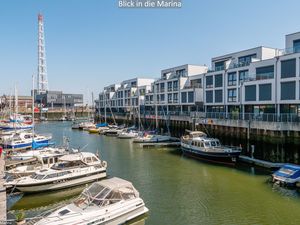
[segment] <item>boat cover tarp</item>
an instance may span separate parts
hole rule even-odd
[[[96,126],[97,128],[102,127],[107,127],[108,125],[108,123],[98,123],[100,124],[96,124]]]

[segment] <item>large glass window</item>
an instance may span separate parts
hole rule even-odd
[[[215,87],[222,87],[223,85],[223,78],[222,74],[217,74],[219,75],[215,75]]]
[[[239,81],[240,83],[248,79],[249,75],[249,71],[247,70],[242,70],[244,71],[239,71]]]
[[[282,82],[281,85],[281,100],[295,100],[296,96],[296,82],[294,81],[290,82]]]
[[[274,78],[274,65],[270,65],[272,66],[268,66],[256,68],[256,79],[258,80],[269,79]]]
[[[174,93],[173,96],[173,101],[174,103],[178,103],[178,93]]]
[[[194,101],[194,92],[188,92],[188,101],[189,103],[193,103]]]
[[[173,82],[173,90],[176,91],[178,90],[178,80],[177,80]]]
[[[165,95],[163,94],[161,94],[160,97],[161,102],[164,102],[165,100]]]
[[[213,101],[213,91],[206,91],[206,102],[208,103],[212,103]]]
[[[168,91],[172,91],[172,82],[171,82],[166,83],[168,84]]]
[[[236,72],[230,72],[232,73],[228,73],[228,86],[233,86],[237,84],[237,81]]]
[[[271,90],[271,84],[260,84],[259,87],[259,101],[267,101],[271,100],[272,95]]]
[[[293,52],[298,53],[300,52],[300,39],[296,40],[294,40],[293,43]]]
[[[168,103],[172,103],[172,94],[168,94]]]
[[[181,77],[186,76],[186,70],[184,69],[179,69],[181,70],[176,70],[176,75],[177,77]]]
[[[187,103],[187,92],[182,92],[181,95],[181,102],[183,103]]]
[[[245,86],[245,101],[256,101],[256,85],[247,85],[249,86]]]
[[[294,77],[296,76],[296,59],[294,59],[296,58],[292,59],[281,61],[281,78],[285,78]]]
[[[215,62],[215,71],[217,71],[224,70],[225,66],[225,61],[220,61],[222,62]]]
[[[256,54],[252,54],[252,55],[243,56],[238,58],[238,61],[239,65],[244,66],[249,65],[251,63],[252,59],[252,58],[256,58],[257,56]]]
[[[164,92],[165,90],[165,83],[160,83],[160,92]]]
[[[202,79],[201,78],[199,79],[191,80],[191,87],[194,88],[201,88],[202,86]]]
[[[228,92],[228,102],[236,102],[237,96],[237,90],[235,89],[229,89]]]
[[[215,90],[215,103],[218,103],[223,102],[223,90]]]
[[[207,76],[206,79],[206,88],[212,88],[213,86],[213,76]]]

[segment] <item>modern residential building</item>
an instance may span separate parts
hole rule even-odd
[[[107,106],[118,112],[129,112],[131,108],[139,107],[141,111],[150,114],[154,114],[156,106],[160,115],[188,114],[193,111],[200,112],[205,112],[208,117],[214,114],[221,114],[225,117],[235,114],[240,118],[271,116],[273,121],[286,115],[300,117],[300,32],[286,35],[285,40],[285,49],[280,49],[265,47],[262,46],[211,58],[211,70],[204,66],[187,64],[162,70],[160,78],[156,80],[136,78],[106,87],[103,92],[99,94],[99,107],[103,110],[106,95]]]
[[[36,93],[35,99],[36,103],[40,104],[44,107],[59,108],[65,107],[67,108],[71,108],[79,106],[83,106],[83,94],[66,94],[61,91],[46,91],[45,93],[37,94]]]
[[[128,112],[133,112],[142,108],[139,107],[144,105],[145,96],[146,92],[149,92],[151,88],[151,85],[154,81],[154,79],[142,78],[134,78],[132,79],[123,81],[119,84],[110,85],[104,88],[104,91],[99,94],[99,100],[96,105],[98,112],[100,107],[100,112],[108,111],[121,113]]]
[[[161,73],[161,78],[155,81],[152,85],[151,91],[147,93],[146,92],[145,107],[146,112],[154,113],[154,107],[157,106],[159,113],[164,114],[172,114],[180,112],[189,112],[192,110],[197,110],[197,107],[203,107],[203,93],[202,84],[204,75],[207,71],[207,67],[203,66],[186,64],[186,65],[179,66],[162,70]]]

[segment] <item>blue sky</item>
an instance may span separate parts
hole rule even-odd
[[[248,1],[228,0],[224,1],[212,0],[207,1],[193,0],[182,0],[183,5],[182,9],[123,9],[117,7],[117,0],[0,0],[0,75],[1,81],[0,94],[9,92],[17,82],[20,94],[30,95],[31,85],[31,76],[37,72],[37,14],[42,11],[45,21],[46,48],[49,86],[51,90],[88,94],[92,91],[97,94],[104,86],[134,77],[159,77],[161,69],[188,63],[193,64],[210,65],[210,59],[216,56],[262,45],[271,47],[284,48],[284,34],[300,31],[300,2],[296,0],[279,1],[269,0],[256,0]]]

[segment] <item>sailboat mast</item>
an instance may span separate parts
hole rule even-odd
[[[156,128],[158,131],[159,126],[158,128],[158,116],[157,101],[157,88],[155,87],[157,87],[155,83],[154,89],[154,93],[155,107],[155,116]]]
[[[34,103],[35,99],[34,84],[34,75],[32,75],[32,137],[34,137]]]
[[[18,95],[17,86],[15,83],[15,114],[18,114]],[[16,115],[15,116],[16,118]]]
[[[107,123],[106,112],[106,93],[104,90],[104,113],[105,117],[104,115],[105,119],[105,123]]]

